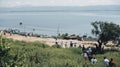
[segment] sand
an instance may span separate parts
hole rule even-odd
[[[94,46],[92,45],[98,42],[94,41],[85,41],[71,40],[67,40],[59,39],[55,40],[54,38],[45,38],[35,37],[31,37],[27,36],[27,37],[15,34],[12,34],[10,37],[10,34],[6,33],[8,34],[2,36],[8,38],[15,40],[24,41],[29,42],[33,42],[37,41],[45,43],[49,45],[50,46],[55,45],[55,42],[59,42],[57,43],[63,46],[65,45],[63,44],[67,44],[67,46],[68,48],[71,41],[74,45],[75,43],[77,48],[79,45],[83,46],[81,45],[85,45],[85,47]]]
[[[59,39],[55,40],[54,38],[45,38],[35,37],[31,37],[27,36],[27,37],[15,34],[13,34],[10,36],[11,35],[7,33],[6,35],[2,35],[3,37],[15,40],[23,41],[28,42],[33,42],[38,41],[44,43],[45,43],[50,46],[55,45],[55,42],[59,42],[57,43],[62,46],[64,48],[69,48],[70,46],[70,42],[74,43],[73,44],[73,45],[77,45],[73,47],[77,47],[81,46],[82,48],[83,44],[86,48],[89,47],[95,47],[94,43],[95,44],[98,44],[97,41],[85,41],[71,40],[67,40]],[[114,47],[116,46],[112,47],[108,47],[104,46],[104,49],[114,49],[112,48],[119,50],[120,50],[120,47]],[[112,46],[115,45],[111,42],[109,42],[108,45]]]
[[[50,46],[55,45],[55,42],[59,42],[57,43],[62,46],[64,48],[69,48],[70,46],[70,42],[74,43],[72,44],[75,45],[76,44],[76,47],[83,46],[83,44],[86,48],[89,47],[95,47],[94,43],[95,44],[98,44],[97,41],[85,41],[71,40],[67,40],[59,39],[55,40],[54,38],[45,38],[35,37],[31,37],[27,36],[27,37],[15,34],[13,34],[10,36],[11,35],[7,33],[6,35],[2,35],[3,37],[8,38],[15,40],[23,41],[28,42],[33,42],[38,41],[44,43],[45,43]],[[120,51],[120,48],[118,47],[108,47],[104,46],[105,49],[113,49],[111,48],[119,49]],[[111,45],[115,45],[110,42],[107,44]],[[75,47],[75,46],[74,46],[74,47]]]

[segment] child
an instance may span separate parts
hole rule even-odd
[[[115,63],[111,57],[109,64],[109,67],[115,67]]]

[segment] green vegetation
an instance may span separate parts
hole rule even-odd
[[[105,53],[106,54],[101,54],[93,55],[97,58],[98,62],[97,63],[93,65],[90,61],[84,59],[81,55],[82,53],[81,48],[57,48],[56,46],[50,47],[43,43],[37,42],[31,42],[17,41],[10,39],[0,38],[1,39],[0,42],[0,67],[16,67],[14,66],[21,67],[105,67],[103,63],[103,57],[106,56],[109,58],[111,58],[112,57],[116,63],[116,67],[119,67],[120,65],[120,52],[114,52],[110,51]]]
[[[95,28],[92,29],[92,33],[96,36],[98,37],[98,41],[97,39],[99,46],[98,45],[99,49],[97,49],[101,51],[101,47],[102,45],[106,45],[108,42],[109,41],[114,41],[112,42],[119,41],[120,41],[120,26],[111,22],[110,23],[101,21],[96,21],[90,24]],[[118,43],[119,45],[119,42]]]

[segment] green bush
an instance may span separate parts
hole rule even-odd
[[[16,67],[14,66],[21,67],[105,67],[103,63],[103,57],[105,56],[109,58],[113,58],[116,64],[116,67],[119,67],[120,65],[120,58],[119,60],[120,56],[120,52],[113,51],[105,52],[104,54],[100,54],[94,55],[97,59],[99,61],[95,64],[91,64],[91,62],[87,60],[86,60],[81,56],[82,52],[83,51],[79,48],[61,48],[61,46],[57,46],[55,45],[51,47],[50,47],[47,45],[43,43],[37,42],[31,42],[17,41],[9,39],[5,39],[5,37],[2,43],[0,40],[1,45],[0,43],[0,62],[2,65],[0,67]],[[11,48],[6,48],[9,47]],[[4,48],[3,46],[4,44]]]

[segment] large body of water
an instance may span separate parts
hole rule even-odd
[[[59,31],[60,33],[81,34],[86,34],[91,35],[91,28],[92,30],[91,22],[98,21],[104,21],[113,22],[117,24],[120,24],[120,11],[72,11],[74,12],[70,11],[71,12],[67,11],[66,12],[62,11],[57,11],[53,12],[49,11],[45,12],[39,11],[35,12],[37,11],[28,12],[30,11],[25,12],[21,11],[23,12],[0,12],[0,29],[10,29],[8,28],[16,29],[20,29],[21,31],[32,32],[33,32],[33,29],[35,29],[34,33],[45,34],[52,35],[56,35],[58,29],[59,27]],[[19,23],[21,22],[23,23],[20,27]]]

